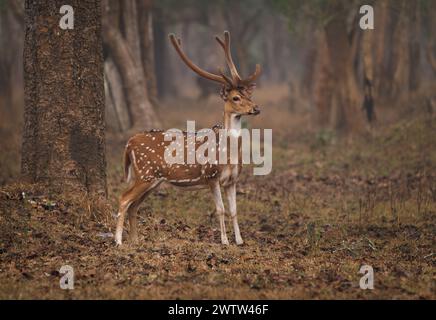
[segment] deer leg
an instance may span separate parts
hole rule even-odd
[[[130,228],[129,233],[129,237],[131,242],[137,242],[138,238],[137,227],[137,213],[140,205],[149,194],[152,191],[159,186],[163,179],[162,179],[154,181],[149,188],[143,192],[139,199],[134,202],[130,207],[128,211],[129,223]]]
[[[235,236],[235,240],[237,245],[242,245],[243,241],[240,232],[237,216],[236,194],[236,184],[233,184],[229,186],[224,188],[226,196],[228,201],[229,209],[232,219],[234,232]]]
[[[221,236],[221,240],[222,244],[226,245],[230,244],[229,243],[226,232],[225,222],[225,218],[224,214],[225,212],[224,205],[222,199],[221,193],[220,186],[218,182],[211,184],[211,189],[214,199],[216,207],[216,212],[218,216],[220,225]]]
[[[158,181],[144,183],[143,181],[133,184],[128,190],[124,192],[120,199],[117,227],[116,226],[115,240],[117,245],[122,245],[122,235],[125,217],[128,210],[129,212],[130,210],[129,217],[130,222],[130,216],[134,215],[135,217],[133,222],[134,226],[133,228],[135,233],[137,228],[136,213],[139,205],[143,199],[140,198],[145,197],[148,192],[155,188],[159,184],[160,180],[156,180]],[[128,209],[133,205],[132,210]]]
[[[137,212],[140,204],[146,196],[142,197],[141,198],[141,199],[133,203],[130,207],[128,211],[129,224],[130,228],[129,233],[129,240],[134,243],[137,242],[138,238],[137,227]]]
[[[121,197],[120,202],[118,215],[118,219],[116,228],[115,237],[115,241],[117,245],[121,245],[122,243],[122,236],[124,221],[127,209],[128,209],[132,202],[128,199],[124,199],[124,197]]]

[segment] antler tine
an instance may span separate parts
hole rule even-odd
[[[242,84],[247,85],[251,83],[256,80],[261,73],[261,66],[258,64],[256,64],[256,67],[255,72],[245,79],[240,81]]]
[[[239,84],[244,85],[248,85],[254,81],[261,73],[261,68],[259,64],[256,65],[255,72],[245,79],[241,79],[234,63],[231,56],[230,43],[230,34],[227,30],[223,33],[225,37],[224,42],[217,36],[215,37],[218,42],[225,52],[226,60],[233,78],[233,85],[237,86]]]
[[[224,70],[221,68],[218,69],[220,74],[223,78],[230,86],[231,87],[235,86],[234,85],[233,81],[229,77],[225,75]]]
[[[228,82],[221,76],[213,74],[202,69],[193,63],[186,55],[181,48],[181,40],[177,38],[174,34],[169,34],[169,38],[177,52],[186,65],[199,75],[210,80],[225,84]]]
[[[226,61],[232,76],[233,80],[233,85],[237,86],[238,83],[241,79],[234,63],[231,55],[230,44],[230,34],[227,30],[224,33],[224,42],[217,36],[215,37],[216,39],[223,49],[225,53]]]
[[[239,79],[241,79],[232,58],[230,46],[230,33],[227,31],[225,31],[224,34],[225,39],[225,43],[227,51],[228,59],[231,66],[231,70],[233,76],[233,74]]]

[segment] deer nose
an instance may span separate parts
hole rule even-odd
[[[259,114],[260,113],[260,109],[259,106],[255,105],[257,106],[254,106],[251,113],[255,115]]]

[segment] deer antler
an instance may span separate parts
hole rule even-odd
[[[231,87],[236,88],[240,86],[247,86],[251,83],[260,75],[261,71],[260,65],[257,64],[255,72],[245,79],[241,78],[234,63],[231,55],[230,44],[230,34],[227,30],[224,33],[224,41],[217,36],[215,37],[217,41],[223,49],[225,54],[226,62],[231,74],[231,78],[225,75],[222,69],[219,69],[219,75],[208,72],[202,69],[193,63],[186,55],[181,48],[181,40],[177,38],[174,34],[170,34],[169,37],[172,43],[179,55],[185,63],[190,68],[199,75],[210,80],[218,82],[224,85],[228,85]]]
[[[228,31],[224,31],[224,42],[217,36],[215,37],[216,39],[223,49],[225,54],[226,61],[230,71],[231,75],[232,75],[233,85],[236,86],[238,85],[239,81],[241,81],[241,77],[240,77],[232,58],[231,54],[230,45],[230,35]]]
[[[244,85],[248,85],[257,79],[257,78],[261,73],[261,66],[258,64],[256,64],[256,68],[253,74],[252,74],[248,77],[247,78],[240,81],[241,84]]]
[[[193,63],[186,55],[181,48],[181,40],[176,38],[174,34],[170,34],[169,37],[172,43],[179,55],[188,67],[189,67],[195,72],[199,75],[210,80],[218,82],[222,84],[227,84],[227,80],[221,76],[219,75],[213,74],[202,69]]]
[[[224,33],[224,42],[217,36],[215,37],[217,41],[223,49],[225,53],[226,61],[232,76],[233,86],[237,87],[237,86],[241,85],[245,86],[248,85],[256,79],[260,75],[261,71],[260,65],[257,64],[255,72],[245,79],[241,78],[234,63],[231,55],[230,44],[230,34],[227,30]]]
[[[221,68],[219,68],[219,72],[220,74],[230,87],[234,87],[234,83],[233,83],[232,79],[225,75],[224,70]]]

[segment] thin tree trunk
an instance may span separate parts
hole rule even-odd
[[[420,85],[421,67],[420,63],[421,61],[421,49],[420,45],[421,25],[421,20],[420,7],[418,1],[412,1],[410,4],[410,9],[409,13],[411,16],[409,23],[410,26],[409,31],[409,53],[410,57],[409,72],[409,83],[408,88],[412,93],[418,90]]]
[[[409,23],[408,18],[408,3],[404,0],[400,2],[400,10],[399,19],[394,32],[394,43],[393,54],[394,70],[392,82],[393,86],[392,97],[407,97],[409,93],[409,71],[408,65],[411,63],[410,58],[408,32]]]
[[[436,19],[434,18],[436,15],[436,1],[432,1],[428,8],[428,12],[423,17],[425,32],[427,36],[425,48],[425,53],[426,59],[433,72],[433,76],[436,76],[436,43],[434,34],[436,33]]]
[[[75,9],[75,20],[74,30],[63,30],[59,28],[59,9],[65,2],[44,0],[38,1],[25,0],[25,20],[26,30],[24,52],[25,98],[25,112],[22,155],[22,175],[33,182],[46,183],[51,190],[60,193],[85,191],[93,194],[106,195],[106,175],[103,65],[101,30],[101,10],[100,1],[86,1],[72,0],[68,3]]]
[[[315,63],[313,70],[313,80],[312,89],[313,103],[316,110],[316,114],[315,118],[317,123],[322,127],[327,127],[330,122],[332,91],[332,77],[328,49],[325,37],[325,32],[321,31],[317,37],[317,53]]]
[[[153,29],[152,0],[138,0],[139,20],[139,31],[141,43],[141,57],[149,98],[155,108],[158,104],[156,76],[155,64],[154,49]]]
[[[13,58],[11,55],[12,50],[10,50],[11,41],[12,41],[10,32],[7,32],[7,25],[11,23],[8,11],[4,10],[0,10],[0,76],[0,111],[2,111],[1,116],[5,118],[7,122],[12,119],[12,86],[11,77],[13,72],[12,67]]]
[[[138,36],[134,39],[134,34],[130,35],[130,44],[123,36],[121,32],[118,28],[113,26],[109,17],[111,16],[110,7],[106,5],[107,12],[103,17],[103,37],[121,77],[133,125],[132,130],[137,131],[151,129],[159,126],[160,122],[157,117],[147,95],[147,89],[142,66],[139,59],[134,57],[139,53],[135,53]],[[124,18],[137,20],[131,9],[128,9],[131,15]]]
[[[105,110],[106,128],[108,131],[117,132],[122,132],[121,124],[116,109],[114,102],[113,95],[110,88],[106,70],[105,70],[104,77],[105,100]],[[106,69],[106,65],[105,68]]]
[[[386,61],[386,57],[388,56],[389,22],[389,9],[388,7],[389,1],[387,0],[376,1],[375,8],[375,21],[377,21],[377,31],[372,37],[372,41],[374,50],[373,67],[373,81],[374,93],[376,97],[383,98],[387,90],[387,81],[388,67]]]
[[[323,57],[318,56],[323,53],[317,51],[318,49],[323,50],[316,46],[316,39],[313,38],[311,42],[313,43],[308,43],[308,47],[305,55],[303,64],[304,64],[303,74],[301,78],[301,83],[302,93],[304,97],[308,97],[313,88],[314,79],[315,75],[315,71],[317,59],[322,60]],[[326,46],[325,45],[325,39],[322,45]],[[323,54],[328,54],[325,50]]]
[[[107,81],[107,93],[108,97],[112,100],[114,109],[120,129],[123,132],[127,131],[131,126],[130,116],[129,111],[128,104],[124,92],[122,85],[122,81],[118,70],[113,62],[110,56],[105,62],[105,73]]]
[[[170,58],[167,31],[162,11],[159,9],[153,9],[154,16],[153,23],[153,32],[155,48],[156,85],[157,84],[158,97],[162,98],[171,95],[176,96],[178,93],[178,89],[175,84],[172,72],[174,72],[171,67],[172,62]]]
[[[17,55],[17,52],[22,52],[23,48],[24,28],[24,3],[22,2],[20,7],[20,1],[15,2],[9,1],[4,9],[0,11],[0,103],[0,118],[4,119],[2,126],[17,126],[17,119],[21,118],[23,94],[22,64],[22,55]]]
[[[353,63],[352,49],[349,42],[347,31],[345,10],[339,2],[335,7],[333,12],[337,13],[325,26],[326,37],[330,60],[332,68],[332,80],[333,84],[332,91],[335,111],[337,116],[334,120],[333,126],[346,132],[359,131],[363,128],[363,118],[358,105],[361,100],[359,90],[356,82]]]
[[[138,20],[138,12],[136,4],[136,1],[132,0],[126,1],[120,1],[121,7],[121,11],[123,26],[123,32],[125,40],[127,43],[132,54],[134,63],[136,64],[137,68],[142,68],[141,53],[141,48],[139,35]]]
[[[124,87],[132,118],[133,130],[140,130],[151,129],[160,124],[151,104],[147,97],[145,81],[142,68],[138,69],[134,61],[133,56],[126,42],[119,31],[119,30],[110,27],[110,25],[104,24],[104,35],[115,64],[119,71]]]
[[[433,73],[436,77],[436,58],[435,54],[436,50],[436,45],[429,43],[426,49],[426,54],[428,62],[430,65],[433,71]]]

